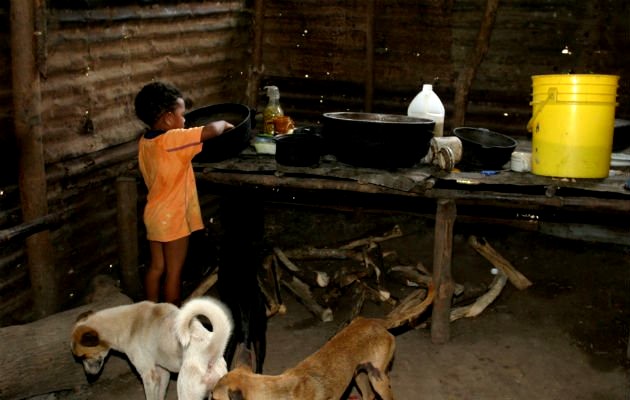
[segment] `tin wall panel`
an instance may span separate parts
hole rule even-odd
[[[622,75],[617,115],[627,118],[630,114],[629,81],[630,55],[622,50],[630,45],[629,4],[621,0],[581,2],[574,0],[556,0],[546,1],[516,0],[500,3],[488,53],[479,68],[471,89],[466,122],[519,136],[528,136],[525,127],[531,113],[531,76],[538,74],[569,73],[597,73]],[[300,2],[268,0],[265,9],[263,58],[265,70],[263,83],[279,83],[283,106],[299,120],[314,122],[326,111],[361,110],[364,106],[367,21],[366,2],[344,1]],[[453,114],[454,87],[457,76],[469,63],[484,12],[485,0],[431,1],[402,1],[375,2],[374,29],[375,60],[374,83],[374,112],[406,113],[406,108],[423,83],[431,83],[447,108],[446,126]],[[260,103],[267,101],[261,91]]]
[[[45,153],[48,164],[110,147],[134,139],[142,128],[133,111],[133,97],[140,87],[153,79],[164,79],[177,85],[196,106],[222,101],[244,101],[247,75],[244,70],[247,66],[250,16],[241,2],[231,1],[173,5],[165,7],[147,7],[133,6],[108,9],[86,10],[50,10],[47,37],[47,76],[42,85],[43,119],[45,126]]]
[[[263,55],[266,83],[279,82],[283,105],[299,119],[313,120],[326,111],[361,110],[364,104],[363,98],[366,67],[366,49],[368,26],[367,2],[345,1],[296,2],[271,0],[265,2],[264,40]],[[428,2],[408,1],[378,2],[374,3],[374,112],[406,112],[406,105],[417,92],[423,83],[453,79],[450,64],[450,11],[439,1]]]
[[[55,253],[61,304],[65,307],[72,305],[82,296],[91,277],[99,273],[115,273],[118,265],[115,178],[121,175],[137,176],[140,193],[138,211],[141,216],[144,199],[142,182],[137,174],[135,142],[144,127],[134,115],[133,97],[144,84],[156,79],[168,81],[178,86],[195,108],[217,102],[245,102],[251,43],[250,37],[251,13],[242,1],[193,1],[161,6],[129,6],[47,10],[45,75],[41,78],[44,149],[47,166],[49,211],[63,213],[63,223],[50,228]],[[22,239],[17,239],[2,247],[0,254],[0,325],[29,320],[30,289]],[[8,9],[0,9],[0,36],[0,71],[0,100],[3,106],[0,112],[1,141],[13,139]],[[0,193],[0,228],[13,227],[21,222],[17,186],[2,186]],[[5,152],[15,156],[15,150]]]

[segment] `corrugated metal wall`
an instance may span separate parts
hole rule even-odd
[[[139,87],[152,79],[165,79],[179,86],[196,106],[226,101],[264,106],[264,84],[278,84],[285,112],[301,123],[317,121],[323,111],[360,110],[365,106],[367,44],[374,43],[374,112],[403,113],[423,83],[433,83],[447,109],[447,130],[453,113],[454,83],[473,49],[485,5],[485,0],[304,0],[264,0],[263,63],[258,99],[247,99],[253,40],[253,1],[170,1],[166,4],[137,6],[151,2],[121,1],[110,7],[95,7],[108,2],[95,0],[80,9],[49,8],[47,18],[45,75],[41,81],[45,148],[51,212],[62,211],[67,219],[52,231],[64,301],[69,305],[94,273],[117,267],[114,178],[135,173],[135,140],[142,127],[134,117],[132,100]],[[617,74],[622,76],[617,116],[630,117],[630,28],[630,5],[622,0],[516,0],[500,3],[489,51],[473,83],[466,124],[489,127],[509,134],[524,135],[530,112],[531,75],[569,72]],[[13,144],[8,2],[1,2],[0,11],[0,67],[0,164],[3,168],[0,197],[0,229],[20,223],[19,200],[15,186],[16,154]],[[21,241],[5,244],[0,252],[0,324],[26,318],[22,313],[29,300],[28,281]],[[73,2],[58,0],[53,5]]]
[[[316,120],[324,111],[363,110],[366,75],[366,44],[370,21],[366,1],[336,1],[332,0],[295,2],[270,0],[265,2],[263,61],[265,74],[264,82],[278,85],[281,92],[281,100],[287,114],[295,115],[296,119]],[[452,14],[446,1],[424,1],[403,0],[388,2],[375,1],[374,10],[374,112],[406,113],[406,107],[425,82],[436,83],[436,91],[449,88],[453,73],[450,61]]]
[[[526,124],[531,114],[531,75],[575,72],[622,75],[619,100],[618,115],[630,117],[630,85],[629,81],[630,55],[623,50],[630,45],[630,5],[622,0],[579,1],[575,0],[514,0],[500,4],[488,54],[481,65],[473,83],[466,121],[468,125],[489,127],[512,135],[527,135]],[[366,69],[364,51],[368,29],[367,24],[366,1],[293,1],[267,0],[265,9],[263,58],[265,75],[262,82],[276,84],[280,87],[282,105],[299,120],[316,120],[325,111],[362,110]],[[434,88],[447,108],[447,128],[453,114],[454,84],[457,75],[469,61],[484,12],[485,0],[374,1],[375,81],[374,112],[405,113],[409,103],[424,83],[434,83]]]
[[[140,87],[153,79],[162,79],[176,84],[192,103],[193,108],[219,102],[246,102],[251,16],[243,1],[214,1],[162,6],[132,6],[73,10],[49,9],[47,18],[45,75],[42,79],[42,113],[50,211],[64,213],[64,224],[51,230],[64,306],[71,303],[83,292],[90,276],[117,266],[116,206],[115,177],[122,175],[137,175],[135,167],[136,141],[143,128],[134,115],[133,98]],[[19,240],[3,247],[0,258],[0,322],[7,323],[28,318],[24,311],[29,302],[28,279],[22,244]],[[0,123],[3,129],[2,138],[12,139],[9,30],[8,5],[0,5],[2,45],[0,100],[4,106],[0,112]],[[19,200],[15,187],[4,187],[1,198],[0,229],[20,223]],[[140,196],[145,188],[139,179]],[[3,147],[3,154],[16,155]]]

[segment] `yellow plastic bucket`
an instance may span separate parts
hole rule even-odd
[[[532,132],[532,159],[531,172],[537,175],[577,178],[606,178],[609,173],[614,125],[617,90],[619,77],[611,75],[567,74],[565,75],[542,75],[532,76],[533,89],[532,102],[532,117],[527,126],[528,131]]]

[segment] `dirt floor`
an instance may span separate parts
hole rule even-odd
[[[491,265],[467,244],[467,234],[483,235],[492,246],[534,283],[530,288],[520,291],[508,283],[494,303],[476,318],[459,320],[451,323],[451,341],[444,345],[432,345],[428,324],[398,334],[396,355],[391,374],[393,391],[397,399],[592,399],[630,399],[629,363],[626,356],[630,316],[630,259],[627,248],[616,245],[590,243],[546,236],[539,233],[506,228],[456,225],[453,258],[453,276],[456,281],[471,287],[492,281]],[[433,242],[431,219],[405,217],[371,217],[366,215],[325,213],[296,213],[271,214],[267,230],[268,240],[281,246],[309,243],[318,247],[335,243],[329,231],[336,231],[335,240],[351,239],[389,230],[393,224],[400,224],[406,236],[383,243],[383,250],[397,250],[396,260],[386,259],[387,264],[414,265],[418,262],[431,267]],[[268,332],[268,353],[264,369],[267,374],[276,374],[293,365],[320,347],[342,325],[350,307],[345,296],[336,301],[334,322],[320,322],[289,294],[284,292],[288,313],[270,318]],[[142,385],[136,376],[131,373],[116,381],[98,381],[69,392],[51,394],[40,399],[143,399]],[[391,306],[367,302],[363,310],[363,315],[384,316]],[[402,298],[411,289],[386,281],[395,298]],[[168,399],[176,399],[174,379],[170,385]]]

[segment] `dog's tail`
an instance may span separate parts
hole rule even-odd
[[[212,326],[212,337],[209,343],[209,353],[222,356],[227,344],[233,329],[233,323],[230,312],[226,306],[218,300],[210,297],[201,297],[190,300],[182,306],[175,320],[175,334],[182,346],[187,347],[192,339],[193,331],[191,326],[196,316],[201,315],[209,319]]]

